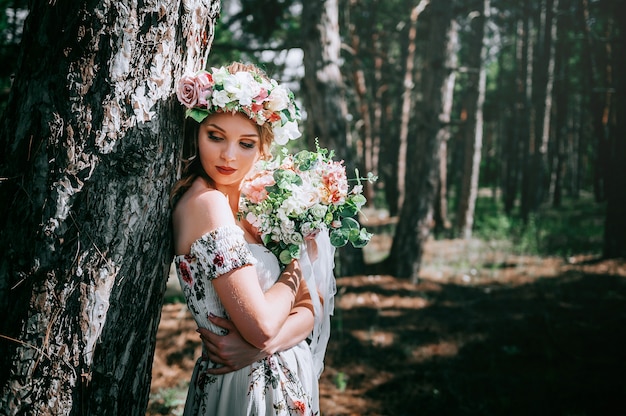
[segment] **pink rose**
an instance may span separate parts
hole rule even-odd
[[[212,88],[214,83],[211,74],[207,72],[202,72],[196,77],[196,81],[195,85],[197,93],[198,101],[198,106],[205,108],[208,108],[210,104],[210,99],[212,92]]]
[[[178,100],[182,104],[186,107],[190,109],[196,106],[198,102],[198,91],[196,87],[196,77],[186,75],[188,76],[184,76],[179,80],[176,92]]]

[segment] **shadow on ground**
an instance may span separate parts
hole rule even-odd
[[[626,414],[626,261],[560,264],[546,274],[536,267],[532,273],[514,260],[492,267],[488,275],[481,274],[423,278],[417,285],[389,276],[360,276],[339,278],[332,334],[321,382],[321,404],[324,416],[347,415],[603,415]],[[176,414],[180,408],[180,399],[172,406],[164,406],[163,388],[183,388],[199,351],[193,323],[182,305],[166,305],[159,332],[153,377],[153,395],[148,414]]]

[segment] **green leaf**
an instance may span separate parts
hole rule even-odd
[[[288,251],[289,251],[291,257],[296,259],[300,258],[300,246],[292,244],[291,243],[288,247]]]
[[[204,119],[208,116],[209,112],[205,109],[191,108],[193,109],[187,109],[186,112],[186,116],[192,118],[199,123],[202,123]]]
[[[347,244],[348,240],[347,236],[339,229],[335,229],[337,230],[333,230],[330,234],[330,240],[331,244],[335,247],[341,247]]]
[[[354,229],[349,229],[347,235],[350,242],[353,242],[358,239],[360,234],[360,230],[359,229],[355,229],[353,228]]]
[[[357,231],[361,228],[359,224],[355,219],[351,218],[343,218],[341,221],[342,225],[341,229],[356,229]]]
[[[353,204],[352,205],[349,201],[341,208],[340,215],[343,217],[351,217],[355,216],[358,212],[358,208]]]
[[[284,250],[280,253],[279,258],[280,262],[286,265],[290,263],[292,259],[291,255],[289,251],[290,250]]]
[[[280,188],[284,188],[291,184],[302,185],[302,178],[294,172],[290,170],[285,170],[279,169],[274,172],[273,176],[277,186]]]
[[[366,198],[361,194],[356,194],[351,197],[351,200],[355,205],[359,210],[367,201]]]
[[[362,248],[367,245],[370,240],[372,236],[372,234],[368,232],[367,232],[365,228],[362,228],[359,233],[358,238],[352,241],[351,240],[352,244],[355,248]]]

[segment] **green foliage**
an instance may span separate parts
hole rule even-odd
[[[339,391],[344,392],[347,386],[347,378],[346,374],[342,372],[338,372],[335,377],[335,385]]]
[[[162,389],[151,395],[150,399],[149,414],[178,415],[182,415],[188,388],[188,382],[185,381],[174,387]]]
[[[507,216],[500,201],[489,197],[477,198],[474,231],[474,237],[488,241],[496,241],[507,240],[513,244],[513,250],[520,254],[570,256],[574,254],[600,254],[603,232],[604,204],[598,204],[590,197],[584,197],[577,200],[567,200],[565,205],[558,209],[551,207],[545,207],[535,214],[530,216],[526,224],[516,215]]]
[[[183,294],[179,292],[166,296],[163,301],[164,304],[169,304],[184,303],[186,302],[185,298]]]
[[[0,0],[0,60],[3,64],[0,67],[0,115],[3,111],[7,101],[11,85],[11,79],[15,70],[15,66],[18,60],[19,50],[19,44],[21,40],[23,21],[27,14],[28,4],[25,0]]]

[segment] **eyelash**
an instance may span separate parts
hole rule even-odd
[[[245,148],[247,149],[251,149],[255,148],[255,143],[241,142],[240,141],[240,145]],[[208,136],[210,140],[215,141],[219,141],[224,139],[212,133],[209,133]]]

